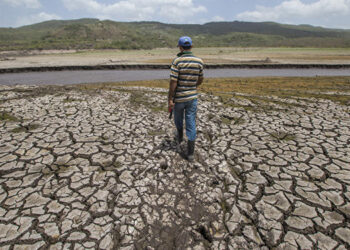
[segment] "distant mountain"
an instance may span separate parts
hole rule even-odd
[[[105,49],[109,48],[128,49],[147,49],[165,47],[174,47],[179,36],[184,35],[192,36],[196,47],[231,46],[250,47],[254,46],[261,47],[277,47],[281,46],[296,47],[350,47],[350,30],[330,29],[305,25],[288,25],[270,22],[212,22],[201,25],[197,24],[167,24],[156,22],[116,22],[107,20],[103,21],[96,19],[80,19],[76,20],[54,20],[16,28],[0,28],[0,50],[39,49]]]

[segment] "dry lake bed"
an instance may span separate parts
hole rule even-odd
[[[59,50],[25,51],[4,51],[0,52],[0,69],[31,67],[70,66],[93,65],[122,65],[135,64],[139,65],[148,64],[158,64],[169,65],[179,51],[178,48],[160,48],[162,49],[142,50],[82,50],[78,51],[72,50],[65,51]],[[194,54],[202,58],[206,64],[259,64],[325,64],[329,65],[336,64],[350,65],[350,48],[261,48],[219,47],[199,48],[193,47]]]
[[[112,85],[102,88],[75,86],[0,86],[0,249],[317,249],[350,249],[350,124],[348,79],[343,91],[316,93],[321,96],[342,96],[341,101],[313,96],[279,96],[226,91],[221,95],[208,90],[200,95],[197,120],[198,134],[194,164],[185,160],[186,143],[178,145],[173,141],[174,129],[166,111],[166,89],[153,87],[133,87],[125,85]],[[242,90],[248,84],[242,83]]]

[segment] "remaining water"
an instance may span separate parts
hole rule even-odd
[[[169,79],[169,70],[90,70],[82,71],[62,71],[40,72],[18,73],[12,73],[0,74],[0,85],[5,85],[24,84],[29,85],[56,84],[61,85],[68,84],[91,83],[112,82],[145,80],[164,79]],[[207,69],[204,73],[207,78],[226,77],[249,77],[272,76],[299,76],[303,77],[322,76],[350,76],[350,69],[326,69],[313,68],[309,69]]]

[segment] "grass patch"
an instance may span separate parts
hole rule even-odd
[[[224,213],[229,213],[231,208],[230,207],[226,201],[225,199],[221,199],[219,203],[221,208],[222,209]]]
[[[262,106],[261,103],[262,104],[266,104],[264,105],[263,106],[267,106],[269,108],[271,107],[268,105],[274,104],[285,107],[296,107],[305,108],[308,106],[302,104],[285,102],[279,100],[275,100],[267,97],[259,96],[238,96],[241,98],[246,99],[250,101],[256,105]]]
[[[148,135],[153,136],[158,136],[166,134],[166,132],[161,130],[152,130],[154,131],[150,131],[149,130]]]
[[[222,117],[221,120],[222,123],[226,125],[231,125],[232,120],[225,117]]]
[[[166,103],[162,104],[150,102],[148,97],[145,96],[146,93],[154,93],[158,95],[163,95],[167,96],[167,93],[151,91],[147,90],[137,90],[118,88],[119,87],[144,87],[161,88],[165,87],[165,83],[161,80],[155,80],[155,85],[150,87],[151,81],[137,82],[125,82],[109,83],[91,84],[77,85],[77,88],[84,91],[93,91],[97,89],[100,90],[121,92],[130,93],[129,101],[132,106],[136,108],[143,106],[149,108],[153,112],[167,112],[167,107]],[[158,86],[157,82],[161,82]],[[166,100],[166,98],[163,99]]]
[[[63,165],[51,165],[53,166],[43,168],[42,170],[42,174],[45,176],[49,176],[55,174],[53,175],[62,174],[71,171],[73,171],[72,170],[71,166]]]
[[[350,95],[346,95],[332,94],[320,94],[314,93],[316,94],[310,93],[309,93],[308,97],[312,98],[321,99],[332,100],[330,101],[336,102],[342,105],[347,106],[345,105],[350,105]]]
[[[82,100],[72,98],[68,96],[67,95],[66,99],[63,100],[64,104],[65,103],[80,102]]]
[[[318,94],[326,92],[339,92],[350,93],[350,76],[318,77],[275,77],[227,78],[211,78],[205,79],[203,84],[199,87],[199,91],[221,97],[220,101],[225,105],[233,107],[243,108],[247,110],[255,110],[250,106],[238,105],[229,100],[233,97],[239,97],[234,93],[240,93],[255,96],[253,97],[243,97],[254,99],[253,102],[258,103],[264,102],[277,104],[291,107],[294,106],[299,106],[299,104],[283,103],[285,102],[270,99],[261,96],[274,96],[287,99],[294,98],[313,98],[330,100],[345,105],[349,105],[349,95],[339,94]],[[112,83],[78,85],[75,87],[84,90],[93,90],[97,89],[112,90],[116,87],[136,87],[134,86],[169,89],[169,80],[149,80],[145,81],[120,82]],[[140,95],[136,95],[134,98],[136,102],[140,101]],[[143,91],[143,93],[148,91]]]
[[[34,130],[40,127],[40,125],[36,124],[28,124],[30,125],[22,126],[22,125],[19,127],[12,130],[13,133],[17,133],[26,132],[26,133],[32,131],[30,130]]]
[[[215,115],[211,113],[210,112],[207,116],[208,120],[211,120],[215,118]]]
[[[146,96],[145,98],[144,95],[140,92],[130,92],[131,94],[129,100],[132,105],[138,106],[147,104],[146,100]]]
[[[236,179],[241,180],[243,182],[242,178],[240,177],[240,173],[234,166],[230,165],[229,167],[231,175]]]
[[[225,104],[225,107],[239,108],[238,109],[242,108],[246,111],[258,112],[262,111],[261,108],[255,107],[251,105],[243,105],[231,103],[227,103],[229,104]]]
[[[234,125],[241,125],[245,123],[245,121],[243,117],[242,116],[240,117],[234,117]]]
[[[105,135],[102,135],[98,137],[103,141],[108,141],[109,139],[109,137]]]
[[[122,167],[122,163],[118,161],[116,161],[113,163],[113,167],[118,168]]]
[[[243,116],[237,117],[232,117],[225,115],[224,114],[221,118],[221,122],[224,124],[229,125],[233,124],[236,125],[240,125],[245,123],[245,119],[244,121]]]
[[[164,105],[162,106],[156,106],[150,107],[151,111],[156,113],[161,112],[168,112],[168,108]]]
[[[254,104],[250,104],[246,105],[235,103],[233,100],[229,99],[228,100],[223,102],[225,107],[229,107],[234,108],[241,109],[241,108],[245,110],[246,111],[256,112],[260,112],[263,111],[263,106],[259,105],[255,102],[252,103]],[[238,96],[236,97],[238,98],[242,98],[244,97]],[[213,94],[215,94],[214,92]]]
[[[278,140],[279,141],[288,141],[295,140],[296,138],[296,136],[292,134],[289,134],[284,132],[278,131],[279,132],[269,133],[271,137]]]
[[[108,171],[113,171],[117,169],[122,167],[122,163],[118,161],[113,162],[111,161],[107,161],[102,163],[102,167],[99,169],[99,173],[102,173]]]
[[[162,88],[169,88],[169,80],[147,80],[143,81],[135,81],[121,82],[107,83],[103,83],[81,84],[72,86],[81,90],[94,90],[98,89],[110,91],[128,92],[131,93],[136,91],[137,90],[121,89],[115,87],[141,87]],[[144,91],[142,92],[146,92],[148,91]]]
[[[138,91],[137,92],[133,91],[129,91],[131,94],[129,100],[132,106],[137,107],[137,108],[141,106],[147,107],[148,108],[153,112],[157,113],[162,112],[167,112],[167,107],[165,103],[162,105],[158,103],[148,101],[151,100],[147,97],[146,97],[144,92]]]
[[[235,98],[249,101],[249,104],[245,104],[247,105],[237,103],[232,99],[232,95],[230,94],[224,94],[220,93],[219,96],[221,102],[223,102],[225,107],[240,108],[242,108],[247,111],[257,112],[276,111],[282,111],[280,110],[288,111],[289,108],[297,107],[302,108],[307,108],[307,106],[302,104],[286,102],[269,98],[268,96],[261,96],[251,95],[247,96],[243,95],[235,95],[234,99]],[[282,106],[280,107],[276,107],[275,105]]]
[[[337,91],[349,93],[350,89],[349,85],[350,77],[254,77],[252,78],[230,78],[210,79],[206,79],[202,85],[201,90],[206,93],[212,93],[218,96],[227,96],[221,99],[224,103],[231,104],[227,100],[233,96],[232,93],[237,92],[252,95],[255,97],[242,97],[252,100],[254,102],[258,101],[269,102],[282,105],[293,106],[298,106],[298,104],[285,103],[278,101],[259,97],[262,96],[276,96],[282,98],[290,98],[292,97],[326,99],[345,105],[348,104],[349,96],[340,94],[318,94],[318,92],[328,92]]]
[[[6,112],[0,112],[0,121],[10,121],[15,122],[19,121],[19,119],[12,115]]]
[[[152,109],[153,105],[149,102],[147,101],[148,99],[145,95],[145,94],[139,91],[138,92],[132,91],[130,91],[131,94],[129,100],[130,103],[133,107],[138,108],[141,106],[144,106]]]
[[[11,89],[12,92],[21,93],[31,93],[35,90],[31,89],[22,89],[18,88],[18,90],[16,87],[15,89]]]

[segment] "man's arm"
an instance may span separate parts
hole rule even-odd
[[[199,77],[197,81],[196,86],[198,86],[202,84],[204,78],[202,76],[200,77]]]
[[[175,92],[177,85],[177,81],[173,80],[170,80],[170,83],[168,97],[168,105],[170,109],[173,109],[174,105],[173,99],[174,101]]]

